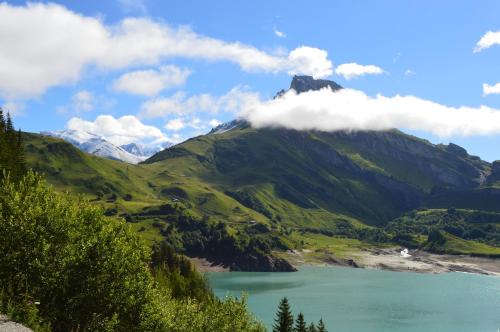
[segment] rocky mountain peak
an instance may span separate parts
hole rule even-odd
[[[319,90],[326,87],[330,87],[334,91],[341,89],[343,87],[333,81],[329,80],[321,79],[315,79],[311,76],[304,75],[298,76],[297,75],[293,77],[290,87],[292,89],[299,93],[305,92],[313,90],[314,91]]]
[[[335,82],[330,80],[320,79],[315,79],[311,76],[305,75],[295,75],[292,80],[290,87],[288,90],[283,89],[278,92],[274,98],[282,97],[287,91],[294,89],[299,94],[304,92],[311,91],[316,91],[326,87],[330,87],[332,91],[335,91],[344,88]]]

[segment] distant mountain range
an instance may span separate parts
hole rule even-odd
[[[170,146],[172,144],[163,144],[163,146],[158,146],[152,147],[137,143],[133,143],[117,146],[99,136],[89,132],[67,129],[66,130],[54,131],[45,131],[40,133],[43,135],[60,138],[72,144],[76,147],[85,152],[104,158],[123,161],[132,164],[136,164],[150,157],[165,148]]]

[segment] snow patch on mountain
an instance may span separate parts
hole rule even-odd
[[[224,123],[217,126],[210,131],[209,134],[221,134],[232,130],[237,128],[241,128],[249,124],[244,120],[240,119],[236,119],[229,122]]]
[[[167,142],[160,145],[154,146],[150,146],[138,143],[131,143],[119,146],[121,147],[121,148],[130,153],[137,156],[145,158],[148,158],[166,148],[171,147],[172,143]]]

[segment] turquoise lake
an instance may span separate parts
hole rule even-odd
[[[459,273],[449,273],[437,275],[335,267],[304,267],[295,273],[260,273],[228,272],[208,274],[211,286],[218,297],[227,294],[238,296],[245,291],[248,295],[248,303],[251,311],[269,327],[273,324],[275,313],[279,300],[284,296],[289,297],[294,313],[303,312],[307,321],[316,321],[323,318],[330,332],[350,331],[354,332],[402,331],[408,332],[419,331],[465,331],[478,332],[485,331],[500,332],[500,278],[496,277]]]

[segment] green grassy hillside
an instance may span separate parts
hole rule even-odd
[[[466,240],[443,231],[437,231],[439,232],[433,233],[434,237],[428,241],[423,247],[424,249],[434,253],[445,254],[464,254],[476,256],[496,258],[500,258],[500,248],[486,245],[482,243],[470,240]]]
[[[110,199],[113,194],[120,200],[131,195],[140,201],[151,202],[156,200],[156,196],[147,181],[153,174],[148,168],[140,165],[131,165],[90,155],[81,151],[68,143],[58,139],[36,134],[27,133],[24,138],[27,162],[29,166],[42,173],[58,190],[67,190],[87,195],[92,198]]]
[[[447,208],[452,206],[461,207],[460,202],[452,196],[487,189],[485,179],[491,170],[491,165],[467,154],[455,146],[437,146],[399,131],[346,133],[302,132],[280,129],[255,129],[242,122],[236,122],[235,128],[225,132],[200,136],[158,153],[141,165],[132,165],[91,156],[60,140],[34,134],[26,134],[25,139],[28,165],[43,173],[57,189],[80,193],[105,206],[108,214],[125,217],[147,240],[156,241],[174,236],[170,228],[183,229],[176,218],[172,219],[171,215],[183,215],[193,219],[225,224],[229,235],[239,238],[248,233],[257,234],[272,248],[294,248],[306,241],[312,246],[310,234],[326,234],[334,243],[340,234],[364,242],[390,242],[395,233],[389,230],[376,231],[373,226],[380,227],[404,213],[423,206],[438,206]],[[497,204],[493,197],[480,208],[495,211]],[[202,241],[211,241],[209,234]]]
[[[238,127],[224,133],[201,136],[159,153],[145,162],[157,168],[182,169],[184,176],[209,184],[248,207],[260,212],[272,221],[282,222],[292,225],[314,225],[324,227],[333,227],[337,219],[347,218],[356,219],[370,225],[382,225],[404,212],[423,205],[431,192],[439,188],[449,190],[470,190],[479,186],[481,177],[490,167],[487,163],[402,133],[398,131],[345,133],[303,132],[280,129],[253,129],[241,121]]]

